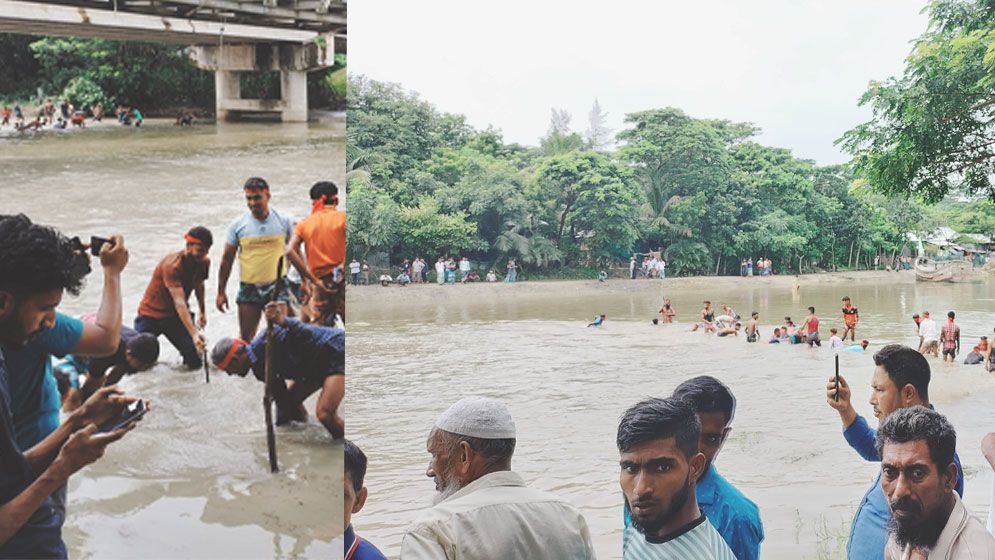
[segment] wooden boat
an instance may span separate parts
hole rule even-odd
[[[927,259],[918,259],[915,264],[916,279],[919,281],[940,282],[963,282],[971,280],[973,276],[973,264],[967,260],[941,261],[935,261]]]

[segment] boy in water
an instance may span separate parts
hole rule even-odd
[[[747,335],[747,342],[757,342],[759,337],[758,322],[759,313],[755,311],[751,313],[751,318],[747,321],[745,330]]]
[[[857,308],[853,306],[849,296],[843,296],[842,301],[843,306],[842,309],[843,318],[845,326],[841,340],[845,340],[848,333],[851,338],[851,342],[855,341],[855,331],[857,323],[859,320],[859,313]]]
[[[838,330],[834,327],[830,329],[831,337],[829,341],[831,349],[842,349],[844,346],[843,340],[837,334]]]
[[[601,314],[600,316],[598,315],[595,316],[594,321],[588,324],[587,327],[598,327],[602,326],[606,316],[605,314]]]
[[[806,318],[803,327],[805,330],[805,340],[811,348],[813,345],[821,347],[821,341],[819,335],[819,320],[815,313],[815,308],[812,306],[808,307],[809,314]]]
[[[659,311],[662,316],[662,321],[665,323],[673,323],[673,318],[675,315],[675,311],[672,306],[670,298],[664,298],[663,305]]]
[[[698,328],[702,328],[706,332],[715,332],[716,328],[714,324],[715,319],[715,315],[714,311],[711,307],[711,302],[705,299],[703,308],[701,311],[701,321],[693,325],[691,330],[692,332],[697,331]]]

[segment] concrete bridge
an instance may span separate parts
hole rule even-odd
[[[307,119],[306,73],[333,65],[335,52],[346,52],[346,2],[342,0],[90,0],[39,1],[0,0],[0,32],[28,34],[92,37],[120,40],[164,42],[191,46],[191,62],[200,68],[215,71],[217,117],[221,120],[235,118],[239,113],[277,112],[285,122],[301,122]],[[278,71],[281,75],[281,95],[279,99],[242,99],[238,78],[241,73]]]

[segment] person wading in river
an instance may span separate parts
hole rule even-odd
[[[24,215],[0,216],[0,558],[66,558],[67,552],[60,533],[65,517],[65,488],[69,476],[101,457],[106,446],[126,435],[133,423],[111,433],[96,434],[96,426],[120,414],[136,398],[124,396],[118,388],[103,388],[60,425],[57,392],[50,369],[51,353],[64,353],[73,350],[97,354],[112,353],[121,321],[120,273],[129,259],[122,237],[113,236],[114,246],[105,245],[100,254],[104,272],[104,296],[96,324],[88,325],[56,312],[65,291],[77,295],[91,266],[83,249],[51,228],[35,225]],[[34,442],[24,446],[17,440]]]
[[[189,230],[184,237],[186,249],[169,254],[159,262],[147,287],[134,322],[135,330],[142,333],[151,333],[157,336],[164,335],[181,354],[185,365],[191,369],[199,369],[202,365],[201,355],[206,348],[206,339],[197,327],[203,328],[207,325],[204,283],[208,276],[210,267],[209,250],[213,242],[213,236],[207,228],[198,226]],[[190,309],[188,302],[191,292],[195,293],[199,308],[200,314],[195,327],[194,314]]]
[[[930,367],[925,358],[914,349],[899,345],[887,345],[873,356],[876,366],[871,379],[871,404],[880,426],[895,410],[920,405],[931,407],[928,397]],[[855,515],[847,547],[847,557],[851,560],[878,560],[883,558],[887,537],[886,526],[891,515],[888,499],[882,491],[880,475],[865,494]],[[865,460],[878,462],[882,459],[875,442],[876,433],[851,405],[851,391],[844,377],[839,375],[838,390],[835,375],[830,377],[826,387],[827,404],[839,413],[844,429],[843,435],[849,445]],[[954,455],[958,473],[955,488],[958,494],[963,494],[963,476],[959,458]]]
[[[620,483],[626,508],[631,512],[632,529],[623,532],[623,556],[624,560],[689,559],[736,560],[734,553],[700,508],[696,494],[696,485],[706,469],[706,457],[699,450],[702,427],[691,405],[683,400],[673,398],[663,399],[655,398],[642,401],[629,408],[623,415],[618,427],[616,443],[620,454]]]
[[[345,334],[342,329],[304,323],[286,316],[286,304],[273,302],[265,306],[265,317],[273,324],[272,375],[271,392],[277,404],[277,425],[293,421],[306,422],[308,415],[302,403],[314,393],[319,392],[315,414],[319,421],[336,440],[344,437],[344,422],[338,411],[344,392],[344,358]],[[250,343],[242,339],[225,338],[217,342],[211,353],[211,359],[215,366],[228,373],[244,377],[251,371],[259,381],[265,382],[266,331],[262,331]]]
[[[760,543],[765,539],[758,507],[723,477],[719,474],[714,464],[730,432],[736,406],[736,399],[728,387],[716,378],[709,376],[699,376],[682,382],[675,390],[672,397],[690,404],[697,414],[701,427],[698,449],[705,457],[705,466],[703,472],[696,482],[695,492],[699,507],[732,550],[738,560],[756,560],[759,556]],[[624,509],[625,531],[629,531],[632,523],[629,508]]]
[[[314,183],[309,192],[312,203],[312,213],[296,225],[285,251],[291,263],[310,284],[310,297],[311,315],[315,322],[327,326],[334,326],[336,314],[344,320],[346,290],[345,279],[341,269],[344,264],[346,247],[346,213],[338,210],[338,187],[330,181]],[[305,245],[307,260],[306,265],[301,254],[301,243]]]
[[[845,340],[849,334],[852,342],[855,342],[855,333],[857,324],[859,320],[859,313],[857,308],[853,306],[849,296],[846,296],[841,299],[843,305],[841,310],[845,327],[840,340]]]
[[[239,331],[242,339],[250,340],[255,336],[264,305],[270,300],[277,283],[277,265],[292,234],[293,225],[292,220],[271,207],[269,203],[271,197],[269,185],[263,178],[253,177],[245,182],[243,189],[248,211],[230,224],[218,275],[218,291],[215,304],[219,312],[226,312],[229,306],[226,290],[236,254],[239,258],[240,280],[236,303],[238,307]],[[284,302],[290,302],[289,289],[284,281],[277,299]],[[281,270],[280,275],[285,274],[286,270]]]
[[[402,540],[400,558],[404,560],[477,560],[541,558],[583,560],[595,557],[586,521],[577,509],[554,495],[528,488],[521,476],[510,469],[516,442],[515,423],[504,404],[490,398],[470,397],[458,401],[439,417],[428,436],[427,451],[432,455],[426,475],[434,480],[437,492],[436,505],[424,513],[409,527]]]

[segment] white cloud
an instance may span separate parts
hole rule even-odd
[[[832,143],[846,129],[871,117],[868,109],[856,106],[869,81],[900,74],[912,39],[926,29],[923,2],[903,0],[773,1],[637,2],[633,1],[597,2],[586,0],[555,2],[504,0],[500,2],[369,0],[350,4],[349,72],[399,84],[418,93],[444,111],[465,114],[475,127],[495,126],[504,132],[505,140],[535,145],[548,126],[550,107],[571,111],[575,130],[582,131],[595,96],[609,116],[609,126],[620,131],[624,113],[668,106],[679,107],[693,116],[751,121],[763,128],[761,142],[792,149],[796,155],[828,164],[847,160]]]

